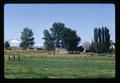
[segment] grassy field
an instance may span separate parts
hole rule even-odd
[[[115,76],[115,57],[113,56],[99,56],[95,54],[91,57],[83,57],[86,55],[82,53],[81,54],[69,55],[71,54],[63,55],[52,55],[48,54],[43,51],[5,51],[5,53],[4,58],[5,56],[4,64],[4,68],[5,78],[114,78]],[[9,61],[8,59],[8,55],[11,53],[9,52],[20,54],[21,58],[21,60],[19,61],[17,60],[13,61]]]

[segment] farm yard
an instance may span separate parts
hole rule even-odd
[[[4,61],[4,71],[5,75],[4,77],[8,79],[11,78],[48,78],[115,78],[115,55],[113,54],[110,56],[107,55],[109,54],[103,54],[99,55],[94,53],[93,56],[87,56],[89,55],[85,53],[75,54],[58,54],[54,55],[52,54],[48,54],[46,51],[42,50],[5,50],[4,53],[5,60]],[[15,54],[15,60],[12,59],[12,56],[10,61],[8,56],[12,53],[13,54]],[[20,60],[18,60],[18,56],[16,55],[20,55]]]
[[[29,4],[30,5],[24,4],[15,4],[17,5],[8,4],[4,8],[5,13],[4,16],[5,21],[4,22],[4,79],[12,79],[29,78],[40,79],[47,78],[54,79],[61,78],[65,79],[68,78],[72,79],[79,78],[95,78],[93,79],[100,78],[115,78],[115,50],[116,46],[115,37],[115,6],[112,4],[106,4],[100,3],[102,4],[33,4],[35,5]]]

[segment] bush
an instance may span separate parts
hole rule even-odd
[[[7,50],[13,50],[9,47],[7,48],[5,49]]]
[[[80,52],[83,52],[84,50],[85,49],[81,46],[78,47],[78,48]]]
[[[10,49],[10,45],[8,41],[7,40],[4,44],[4,46],[6,49]]]
[[[37,48],[37,50],[43,50],[43,48]]]

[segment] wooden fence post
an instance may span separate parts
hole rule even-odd
[[[15,55],[13,53],[13,59],[15,62]]]
[[[20,62],[20,55],[18,55],[18,59]]]
[[[10,55],[7,56],[9,56],[8,58],[10,61]]]

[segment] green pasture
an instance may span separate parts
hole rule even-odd
[[[115,78],[115,57],[113,54],[110,56],[108,56],[104,54],[100,56],[99,56],[96,54],[90,57],[86,57],[86,55],[85,53],[75,54],[66,54],[62,55],[56,54],[58,55],[48,54],[47,52],[43,51],[15,51],[9,50],[11,51],[5,51],[4,54],[5,59],[4,62],[4,74],[6,79],[9,78],[41,78],[39,79],[46,78]],[[8,60],[8,56],[12,53],[19,54],[21,58],[19,62],[16,58],[15,60]],[[17,58],[17,56],[15,57]]]

